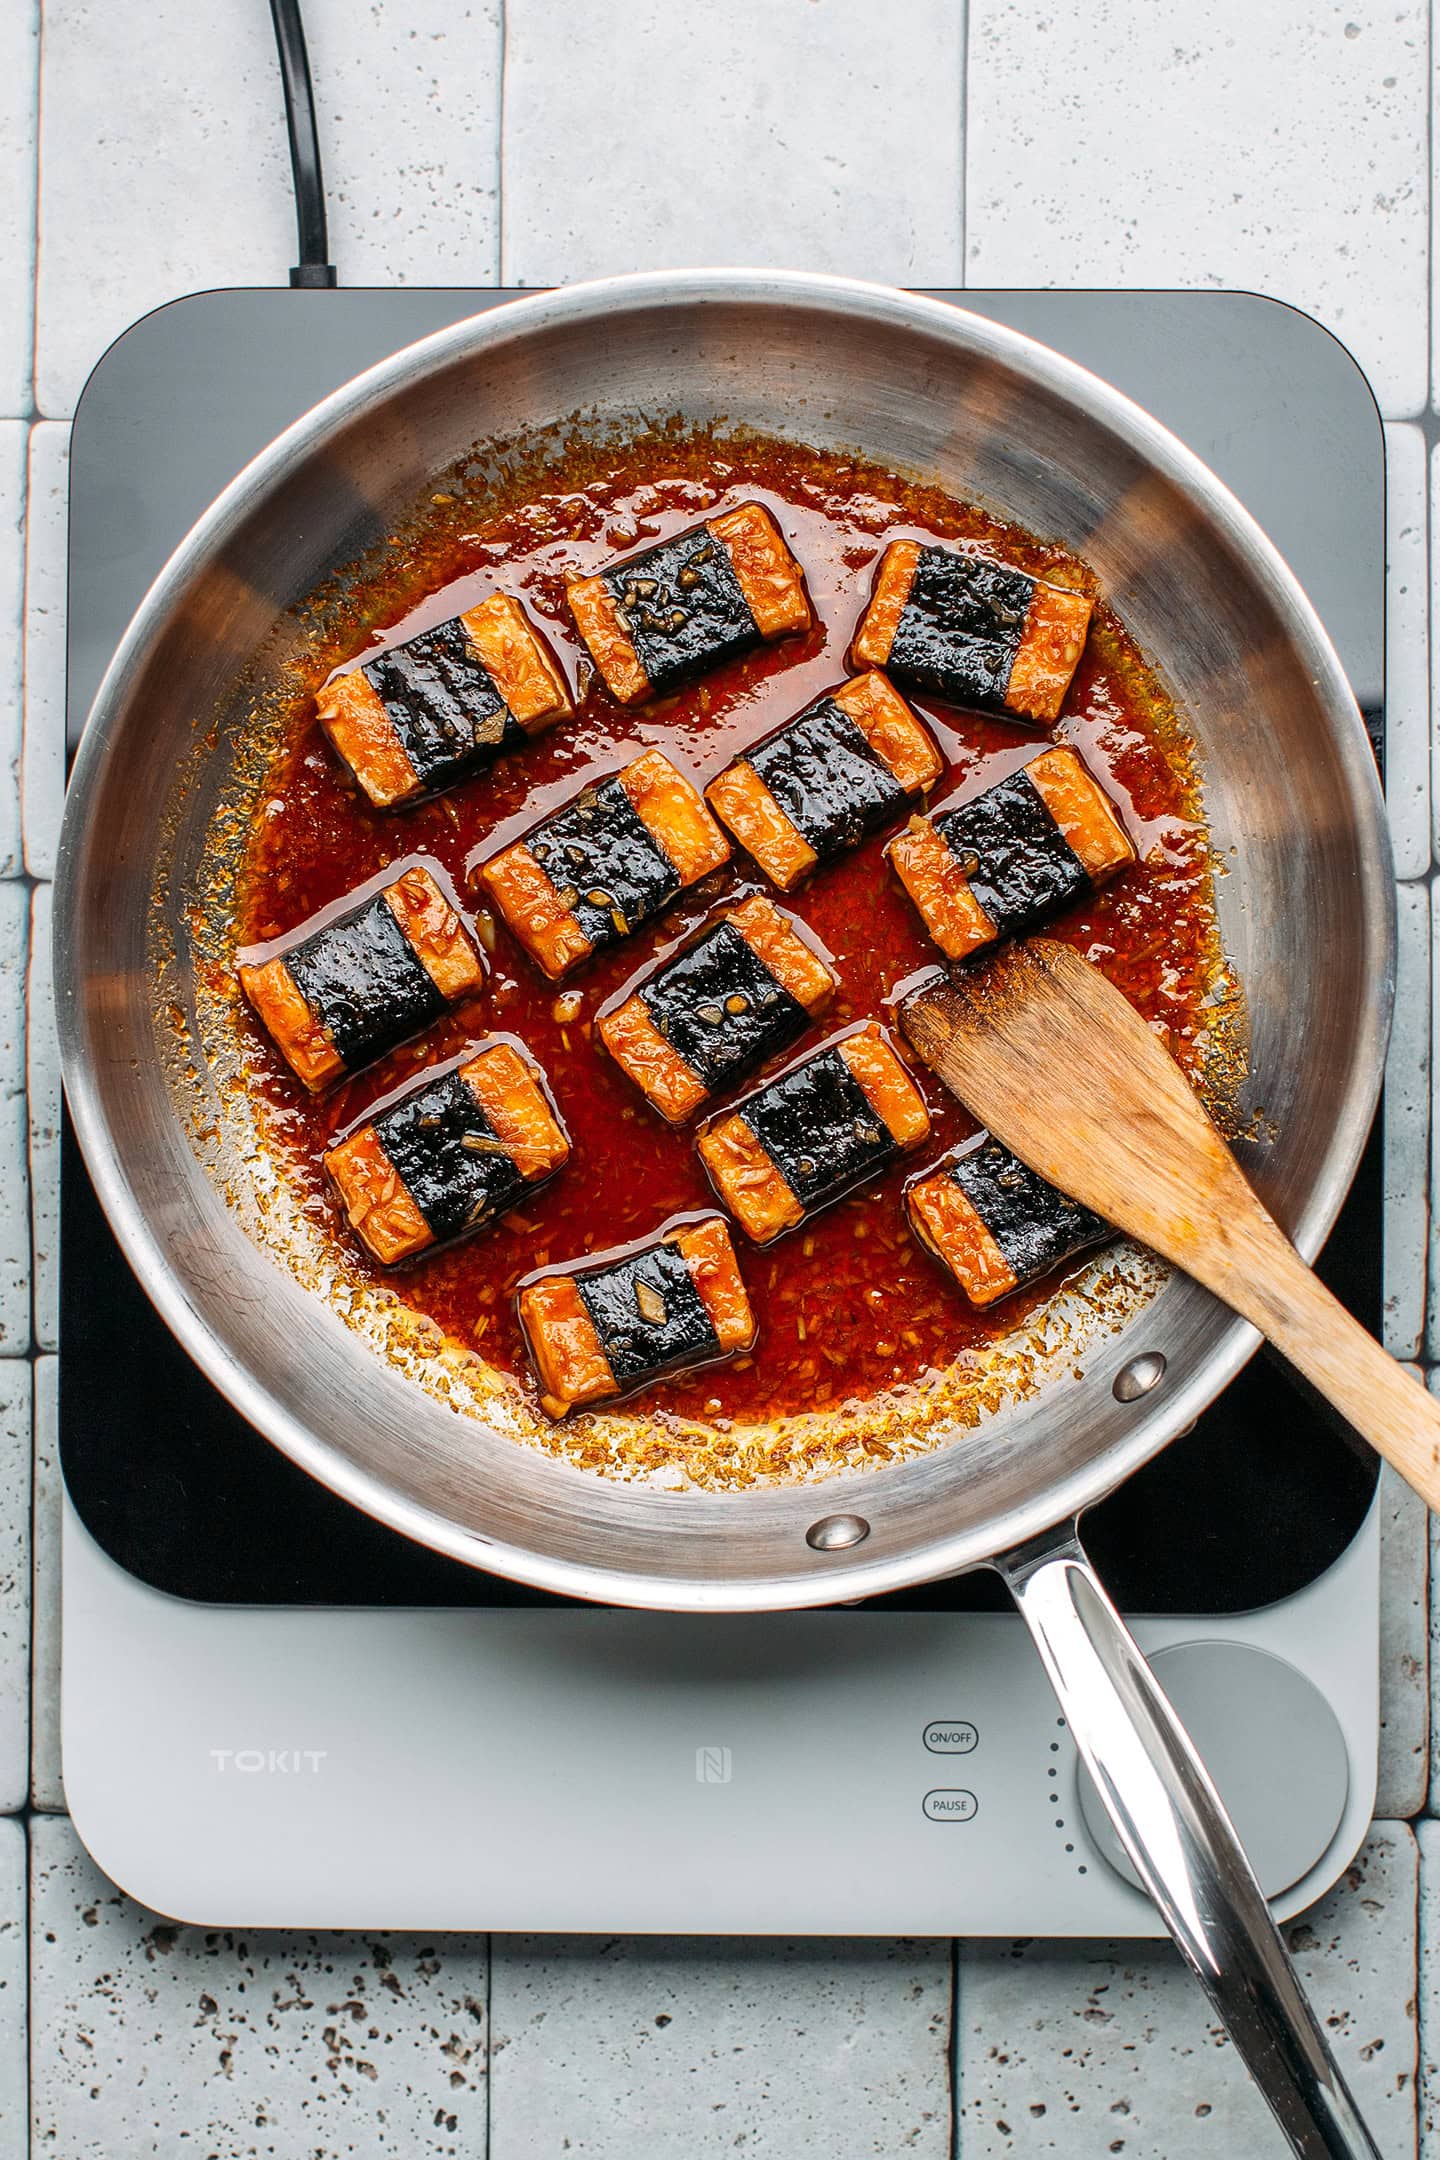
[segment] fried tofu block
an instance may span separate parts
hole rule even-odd
[[[596,951],[619,941],[666,906],[679,892],[728,860],[729,846],[695,788],[661,752],[650,751],[617,774],[584,788],[576,798],[482,867],[481,876],[510,928],[549,976],[558,977]]]
[[[950,960],[960,961],[992,941],[1000,934],[973,893],[963,860],[953,853],[931,819],[914,816],[885,852],[932,938]]]
[[[609,1012],[602,1012],[596,1024],[604,1047],[664,1117],[676,1122],[690,1116],[705,1100],[748,1077],[764,1062],[789,1047],[832,996],[839,978],[800,933],[794,919],[758,894],[729,911]]]
[[[755,1322],[727,1228],[717,1216],[662,1233],[639,1248],[541,1273],[520,1288],[518,1310],[547,1415],[560,1418],[573,1407],[625,1395],[667,1374],[714,1361],[750,1347],[755,1338]]]
[[[882,1028],[869,1022],[815,1051],[700,1130],[698,1150],[713,1187],[754,1242],[764,1245],[888,1166],[899,1153],[922,1143],[930,1128],[925,1102]]]
[[[891,685],[873,672],[851,679],[816,702],[721,773],[705,790],[709,803],[774,884],[788,891],[814,869],[892,821],[911,799],[939,777],[943,762],[930,734]]]
[[[816,867],[819,857],[748,761],[739,758],[706,787],[706,798],[713,810],[768,877],[780,890],[791,891]]]
[[[943,1262],[973,1305],[986,1308],[1114,1234],[1103,1220],[1056,1190],[989,1135],[983,1132],[906,1186],[906,1209],[917,1237]]]
[[[567,596],[576,624],[612,696],[623,705],[639,703],[775,639],[809,628],[812,618],[803,575],[768,510],[750,502],[610,568],[570,584]]]
[[[552,1176],[568,1160],[569,1144],[546,1093],[542,1077],[511,1044],[499,1040],[419,1078],[325,1153],[323,1161],[357,1236],[376,1260],[388,1266],[468,1235],[500,1218],[528,1190]]]
[[[573,710],[566,682],[549,648],[514,598],[496,593],[470,610],[371,657],[325,686],[317,695],[317,711],[333,746],[376,808],[398,808],[456,784]]]
[[[360,1069],[430,1024],[446,1006],[476,993],[484,982],[482,959],[461,918],[429,867],[414,863],[387,885],[315,929],[299,928],[279,944],[239,963],[238,976],[246,996],[299,1079],[313,1091]]]
[[[935,942],[951,960],[961,960],[998,938],[1025,934],[1107,881],[1135,859],[1135,852],[1112,804],[1073,749],[1054,747],[960,807],[913,819],[887,850],[889,860]]]
[[[897,540],[882,555],[872,595],[851,647],[852,664],[886,669],[899,680],[963,706],[1050,726],[1057,720],[1086,641],[1093,604],[1083,595],[1034,577],[1013,566],[951,548]]]

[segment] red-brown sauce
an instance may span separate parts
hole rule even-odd
[[[440,858],[469,908],[481,908],[474,866],[578,789],[582,776],[659,745],[704,785],[729,759],[845,676],[844,657],[884,541],[902,536],[974,539],[1035,571],[1078,568],[1061,554],[935,491],[793,445],[652,441],[626,454],[579,453],[520,509],[459,532],[448,496],[435,534],[410,547],[364,597],[364,616],[378,645],[461,611],[497,587],[517,596],[543,625],[582,696],[577,716],[448,796],[399,815],[367,810],[320,734],[310,696],[297,696],[286,737],[260,796],[239,885],[236,944],[272,939],[396,860],[420,850]],[[742,856],[634,938],[558,985],[547,982],[500,926],[487,993],[378,1066],[309,1101],[248,1013],[242,1014],[274,1144],[360,1279],[382,1281],[470,1349],[529,1383],[512,1297],[530,1270],[650,1234],[669,1214],[714,1204],[688,1129],[667,1127],[591,1040],[595,1010],[660,949],[763,880]],[[734,1237],[760,1328],[754,1356],[666,1383],[654,1398],[683,1415],[748,1421],[875,1395],[935,1370],[1013,1326],[1025,1299],[979,1316],[910,1235],[900,1201],[902,1181],[974,1128],[929,1074],[920,1077],[935,1122],[929,1143],[882,1179],[763,1252]],[[330,1139],[408,1075],[494,1028],[520,1036],[543,1066],[573,1142],[572,1162],[555,1183],[490,1233],[385,1276],[353,1246],[318,1164]],[[1055,931],[1099,963],[1198,1074],[1207,1058],[1217,960],[1208,839],[1198,813],[1189,747],[1124,630],[1102,607],[1054,739],[1075,745],[1119,806],[1142,859],[1115,886],[1061,920]],[[769,504],[806,571],[818,626],[635,712],[613,705],[578,645],[564,600],[566,580],[753,496]],[[851,1019],[887,1016],[894,987],[938,958],[881,858],[881,835],[781,900],[804,919],[838,963],[843,991],[802,1049]],[[1045,735],[918,700],[949,766],[931,802],[988,786],[1044,748]],[[318,651],[312,691],[337,655]]]

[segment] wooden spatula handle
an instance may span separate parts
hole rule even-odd
[[[1256,1206],[1257,1223],[1245,1225],[1244,1242],[1251,1246],[1250,1264],[1243,1269],[1205,1267],[1191,1258],[1187,1264],[1215,1291],[1253,1323],[1436,1512],[1440,1512],[1440,1401],[1389,1355],[1307,1266],[1272,1219]]]

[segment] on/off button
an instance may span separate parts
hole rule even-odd
[[[926,1818],[933,1821],[949,1821],[968,1822],[976,1816],[978,1805],[975,1794],[965,1789],[935,1789],[926,1794],[923,1803],[923,1811]]]
[[[978,1730],[967,1720],[936,1720],[926,1726],[923,1737],[925,1746],[931,1753],[946,1754],[964,1754],[973,1751],[978,1742]]]

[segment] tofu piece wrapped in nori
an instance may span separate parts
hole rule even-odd
[[[765,643],[810,628],[812,617],[802,571],[768,510],[754,501],[716,517],[619,564],[570,584],[567,596],[576,624],[613,698],[626,705],[644,702]]]
[[[754,1242],[764,1245],[888,1166],[898,1154],[924,1142],[930,1123],[925,1102],[882,1028],[873,1020],[821,1047],[702,1128],[697,1145],[712,1186]]]
[[[439,792],[486,768],[504,751],[517,746],[573,710],[566,682],[550,649],[516,600],[498,592],[473,608],[377,654],[329,682],[317,695],[317,710],[328,739],[376,808],[397,808]]]
[[[298,1078],[314,1092],[366,1066],[430,1024],[446,1007],[478,992],[485,978],[480,953],[431,867],[416,863],[335,917],[312,929],[305,926],[238,964],[238,975],[245,995]]]
[[[785,891],[799,883],[819,864],[830,860],[893,820],[912,799],[934,783],[943,769],[940,754],[927,729],[882,675],[872,672],[853,678],[821,698],[762,743],[733,762],[705,790],[713,809],[774,883]]]
[[[760,894],[731,909],[596,1022],[602,1045],[663,1116],[675,1123],[693,1114],[710,1096],[738,1084],[771,1057],[790,1047],[832,998],[839,979],[790,916]]]
[[[330,1148],[322,1159],[357,1236],[376,1260],[390,1266],[492,1224],[528,1192],[555,1174],[567,1160],[571,1149],[545,1090],[543,1076],[514,1043],[498,1040],[424,1073]]]
[[[961,960],[999,938],[1025,934],[1097,888],[1136,859],[1134,849],[1108,797],[1074,750],[1056,746],[959,807],[913,818],[888,846],[887,856],[931,936],[950,960]]]
[[[557,978],[598,950],[619,941],[666,906],[679,893],[728,861],[730,848],[694,786],[660,751],[650,751],[616,774],[587,786],[576,797],[482,867],[481,876],[507,923],[548,976]]]
[[[940,1163],[908,1183],[904,1200],[915,1235],[943,1262],[973,1306],[988,1307],[1046,1275],[1071,1258],[1115,1235],[1104,1220],[1058,1191],[990,1135],[984,1132],[947,1154]]]
[[[871,598],[851,647],[852,664],[884,668],[900,681],[966,707],[1049,726],[1056,721],[1085,645],[1092,609],[1090,599],[1007,564],[952,548],[904,540],[891,543],[882,555]]]
[[[547,1414],[558,1419],[577,1406],[617,1398],[668,1374],[716,1361],[752,1347],[757,1329],[726,1224],[715,1215],[660,1234],[643,1247],[537,1274],[520,1288],[519,1315]]]

